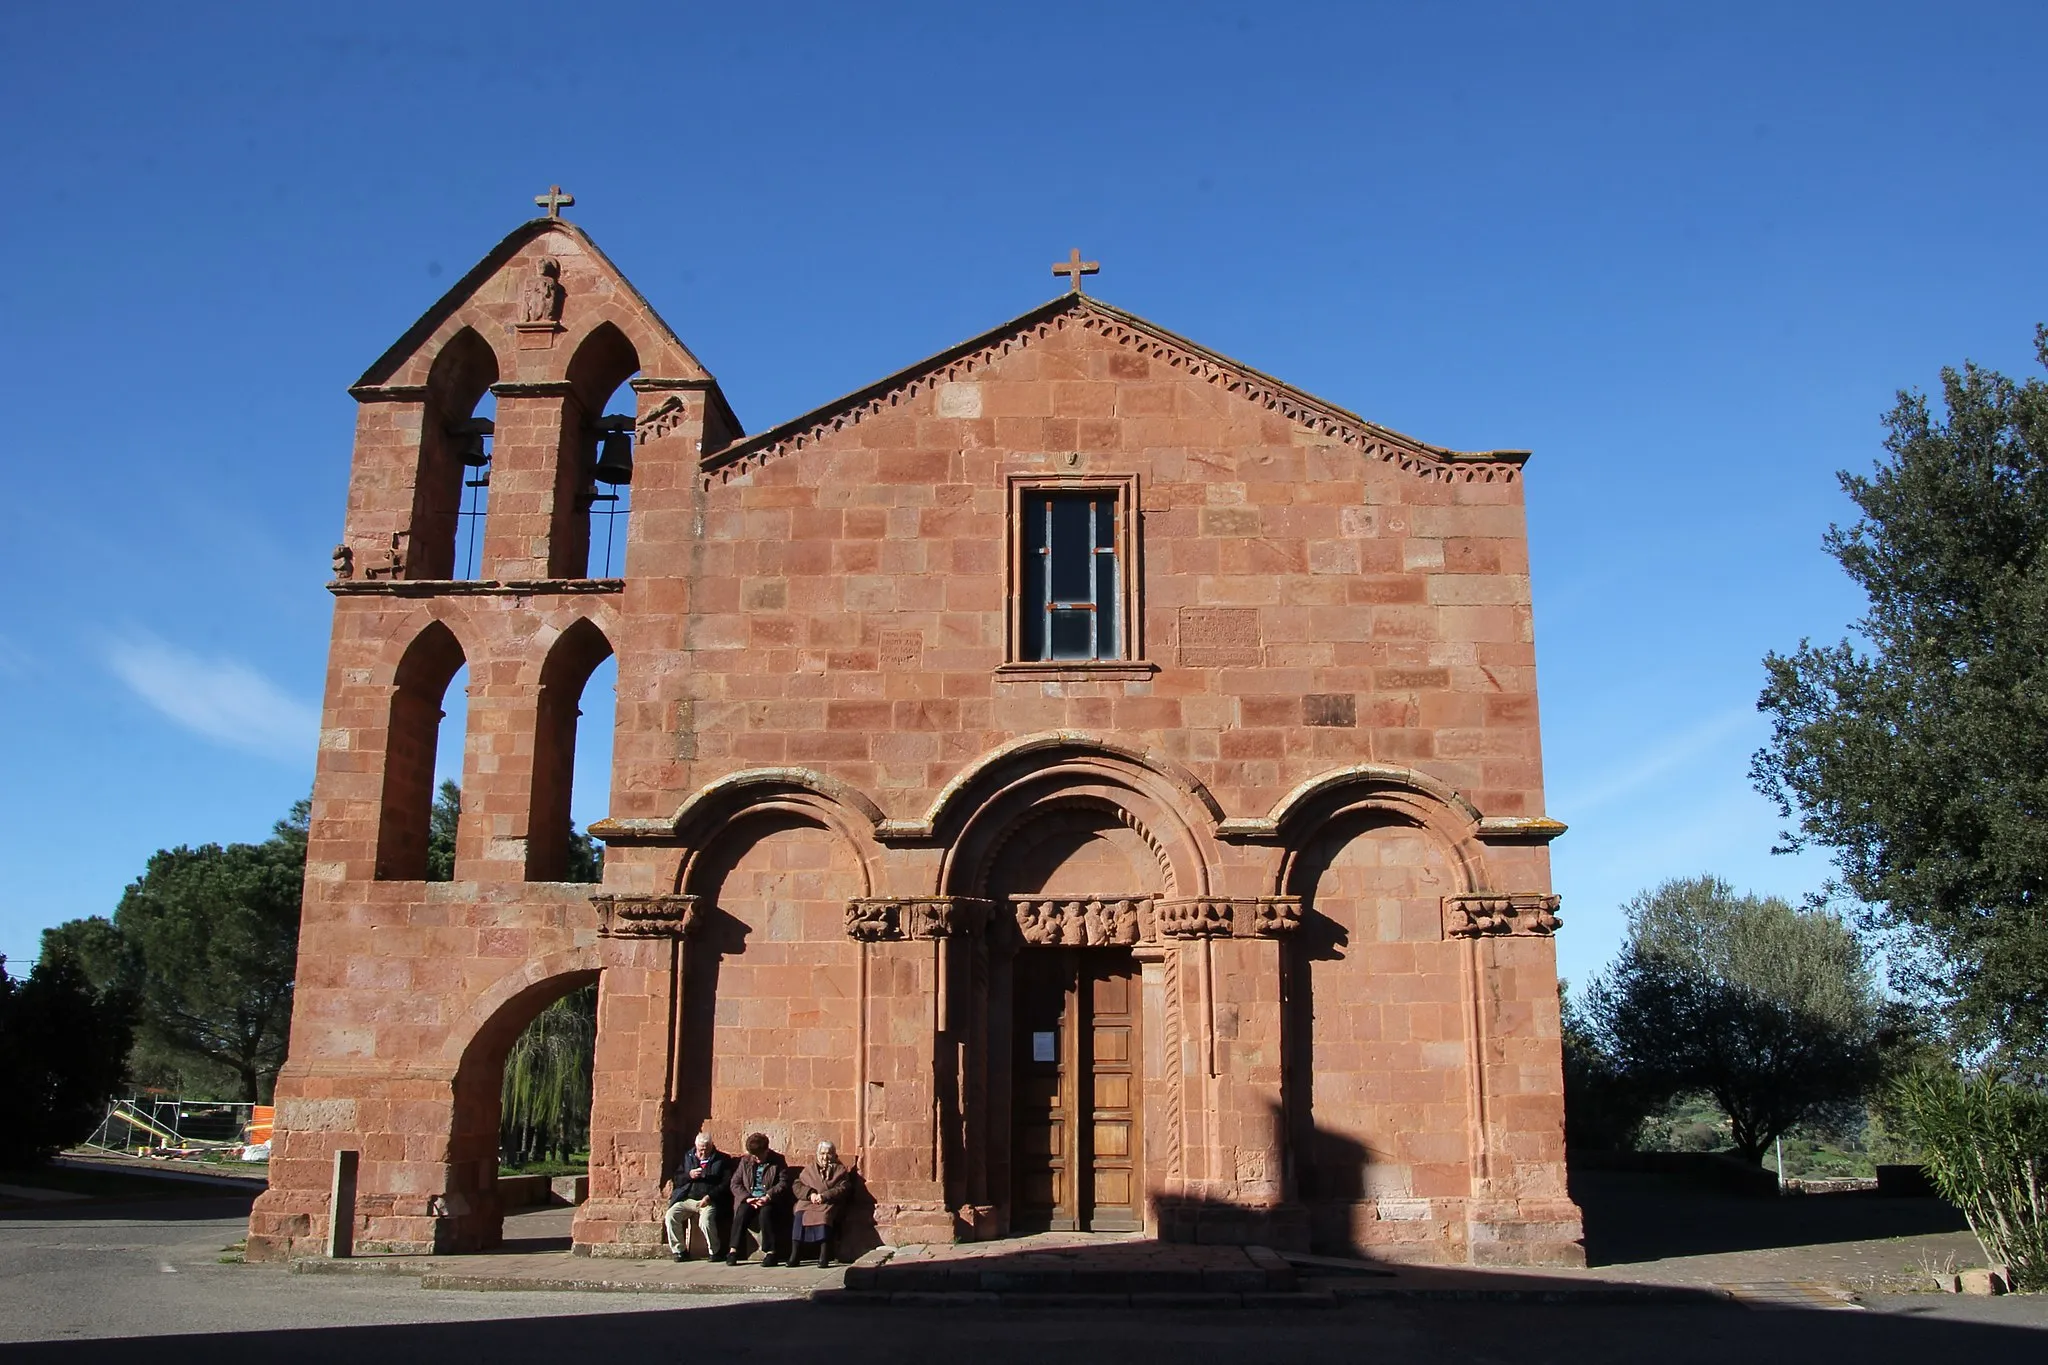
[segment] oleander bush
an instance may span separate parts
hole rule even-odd
[[[1906,1074],[1892,1085],[1888,1107],[1891,1121],[1922,1148],[1927,1174],[1941,1194],[1962,1210],[1991,1263],[2007,1267],[2014,1289],[2048,1291],[2048,1093],[1987,1074],[1966,1074],[1951,1067],[1925,1065]]]

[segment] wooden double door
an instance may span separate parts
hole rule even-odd
[[[1028,947],[1014,958],[1012,1224],[1019,1231],[1060,1230],[1135,1231],[1143,1228],[1141,1115],[1140,978],[1129,948]]]

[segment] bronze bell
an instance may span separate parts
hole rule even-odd
[[[609,485],[624,485],[630,483],[632,474],[632,438],[630,432],[616,431],[605,434],[592,476],[596,482]]]
[[[486,466],[491,460],[485,446],[484,434],[477,432],[472,432],[464,435],[460,449],[461,462],[466,466],[474,468]]]

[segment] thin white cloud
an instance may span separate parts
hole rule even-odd
[[[1567,819],[1581,818],[1588,812],[1641,789],[1720,746],[1742,730],[1757,723],[1758,717],[1753,706],[1742,706],[1711,716],[1686,730],[1600,774],[1550,804]]]
[[[211,740],[274,758],[305,761],[313,755],[318,733],[319,709],[290,695],[254,669],[233,659],[206,659],[149,634],[134,633],[106,645],[108,667],[138,697],[169,719]]]

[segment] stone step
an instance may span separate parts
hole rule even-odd
[[[965,1247],[876,1248],[847,1271],[846,1288],[854,1292],[892,1294],[996,1294],[1008,1298],[1057,1296],[1226,1295],[1288,1293],[1297,1290],[1296,1270],[1276,1253],[1264,1247],[1198,1246],[1121,1240],[1101,1246],[1033,1247],[991,1242]]]

